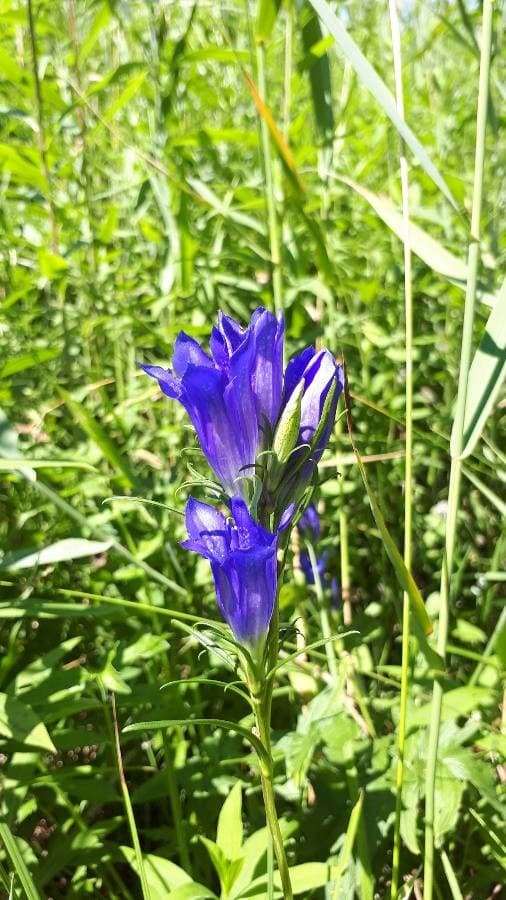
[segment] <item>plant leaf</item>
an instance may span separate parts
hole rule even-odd
[[[430,268],[463,290],[466,288],[467,274],[467,265],[465,261],[457,257],[449,251],[438,241],[411,220],[409,225],[410,249]],[[403,242],[405,235],[402,214],[388,197],[373,192],[352,179],[341,175],[334,175],[337,180],[349,186],[367,201],[381,219],[394,233]],[[489,306],[494,307],[498,299],[483,288],[479,287],[477,293],[483,303]]]
[[[425,171],[455,208],[458,206],[449,188],[425,149],[398,111],[395,100],[391,92],[340,21],[325,0],[308,0],[327,28],[341,51],[347,58],[362,83],[373,95],[398,132],[409,147]]]
[[[496,303],[489,316],[483,337],[475,354],[469,371],[464,422],[463,447],[461,458],[466,458],[472,453],[480,437],[486,421],[493,409],[506,375],[506,279],[499,293]],[[453,456],[457,453],[455,429],[452,429],[450,448]]]
[[[93,556],[104,553],[111,547],[113,541],[93,541],[81,538],[67,538],[37,550],[6,555],[0,563],[0,568],[14,570],[18,570],[31,567],[47,565],[89,556]]]

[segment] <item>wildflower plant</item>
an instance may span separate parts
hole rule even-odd
[[[143,370],[157,380],[164,394],[182,403],[194,426],[202,451],[219,482],[213,505],[189,496],[185,517],[188,539],[181,545],[210,561],[219,608],[232,634],[213,626],[216,643],[236,656],[256,722],[257,736],[251,738],[259,757],[264,803],[285,897],[292,898],[289,871],[275,808],[270,730],[272,696],[275,673],[279,666],[280,625],[278,599],[290,529],[307,507],[316,483],[317,465],[328,442],[334,424],[338,400],[344,385],[344,372],[328,350],[309,347],[291,359],[283,371],[284,319],[261,307],[254,312],[246,329],[222,312],[210,336],[210,353],[205,352],[197,341],[182,332],[176,339],[171,368],[143,365]]]

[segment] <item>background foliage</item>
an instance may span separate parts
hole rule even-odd
[[[2,462],[0,719],[4,856],[0,871],[5,896],[141,897],[127,796],[131,801],[152,897],[266,897],[266,836],[254,757],[240,735],[190,724],[165,733],[120,735],[127,794],[119,781],[111,691],[115,694],[119,727],[147,719],[205,716],[249,723],[247,708],[233,692],[191,681],[159,691],[164,682],[194,678],[234,679],[218,655],[201,649],[183,616],[217,616],[208,566],[180,549],[181,518],[166,508],[111,497],[144,497],[182,510],[189,463],[204,471],[185,418],[136,368],[135,361],[167,361],[178,330],[205,337],[219,309],[245,320],[257,305],[273,306],[272,281],[281,286],[291,352],[318,340],[346,359],[352,396],[355,439],[366,461],[369,479],[397,547],[403,544],[404,412],[405,351],[398,135],[376,100],[305,2],[276,13],[273,5],[231,4],[2,0],[0,43],[1,282],[0,443]],[[334,632],[349,621],[359,633],[336,643],[338,670],[331,673],[325,649],[304,656],[280,677],[274,709],[279,801],[296,891],[304,897],[379,897],[389,895],[400,674],[399,587],[381,539],[341,420],[326,457],[320,499],[328,571],[342,586],[339,605],[302,583],[297,569],[282,591],[282,618],[297,623],[307,642],[320,638],[324,610]],[[411,215],[414,223],[414,547],[412,572],[436,621],[453,408],[456,393],[473,167],[481,10],[476,3],[415,3],[401,7],[406,118],[455,198],[455,209],[414,156],[410,156]],[[500,801],[505,741],[500,722],[506,620],[501,608],[505,460],[500,402],[464,466],[436,798],[436,896],[486,898],[501,884],[506,852]],[[502,5],[498,2],[494,23],[476,342],[500,288],[505,248],[500,226],[504,188],[504,83],[501,79]],[[403,875],[418,892],[427,735],[433,672],[421,653],[412,653],[401,838]],[[387,3],[339,3],[339,17],[385,83],[394,89]],[[258,85],[264,76],[271,117],[272,193],[266,192]],[[274,194],[278,213],[279,265],[274,253],[267,209]],[[343,863],[339,885],[329,881],[328,860]],[[266,32],[264,73],[254,39]]]

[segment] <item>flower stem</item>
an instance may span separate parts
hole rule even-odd
[[[267,822],[271,835],[280,875],[284,900],[292,900],[293,896],[285,850],[276,810],[274,790],[272,753],[270,735],[270,725],[273,683],[271,679],[263,682],[260,696],[254,699],[255,715],[260,739],[265,749],[269,761],[268,765],[260,761],[262,790]]]

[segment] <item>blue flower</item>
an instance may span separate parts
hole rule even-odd
[[[277,588],[277,536],[267,531],[252,519],[244,501],[238,496],[231,499],[232,520],[207,504],[190,497],[186,509],[186,525],[190,540],[182,542],[182,547],[196,552],[209,559],[214,580],[218,603],[223,616],[231,628],[237,642],[255,649],[261,646],[267,633],[275,604]]]
[[[310,346],[289,361],[285,372],[282,410],[292,409],[292,417],[299,416],[297,431],[289,436],[291,451],[283,468],[274,467],[268,493],[274,498],[275,522],[290,503],[298,503],[312,480],[318,463],[327,444],[334,424],[338,400],[344,386],[344,373],[342,367],[336,363],[331,353],[325,349],[318,351]],[[283,421],[283,411],[280,417],[280,428]],[[297,403],[292,402],[297,397]]]
[[[313,503],[310,503],[299,520],[298,524],[298,528],[301,533],[312,545],[319,539],[321,531],[320,520],[316,507]],[[315,582],[315,575],[310,556],[307,550],[301,550],[300,555],[300,567],[305,577],[307,584],[313,585]],[[325,552],[316,557],[316,570],[322,583],[326,570],[326,566],[329,553]]]
[[[161,389],[166,395],[181,402],[193,423],[203,452],[229,496],[244,492],[242,478],[253,475],[257,455],[266,446],[279,414],[282,391],[284,322],[265,309],[259,308],[254,312],[249,325],[245,330],[231,318],[220,313],[218,327],[213,329],[210,341],[211,356],[205,353],[197,341],[182,332],[176,338],[171,370],[156,366],[140,366],[147,374],[157,379]]]
[[[314,503],[310,503],[300,518],[297,527],[304,538],[313,546],[319,540],[321,532],[321,525],[320,518]],[[329,557],[329,552],[325,550],[318,555],[315,554],[316,562],[316,572],[323,587],[326,581],[329,586],[332,605],[338,607],[340,600],[340,586],[338,581],[334,576],[330,576],[328,567]],[[300,552],[300,568],[308,585],[315,585],[315,573],[309,552],[303,548]]]
[[[317,351],[312,347],[308,347],[301,353],[292,358],[286,368],[284,383],[283,405],[287,404],[294,391],[302,384],[303,388],[301,404],[301,413],[298,444],[312,444],[311,459],[317,464],[328,442],[334,424],[337,404],[344,385],[344,376],[342,367],[336,363],[331,353],[326,349]],[[329,397],[329,405],[323,423],[322,418],[327,397]]]
[[[319,514],[314,503],[310,503],[298,521],[298,527],[302,534],[308,537],[311,541],[319,539],[321,532],[321,526]]]

